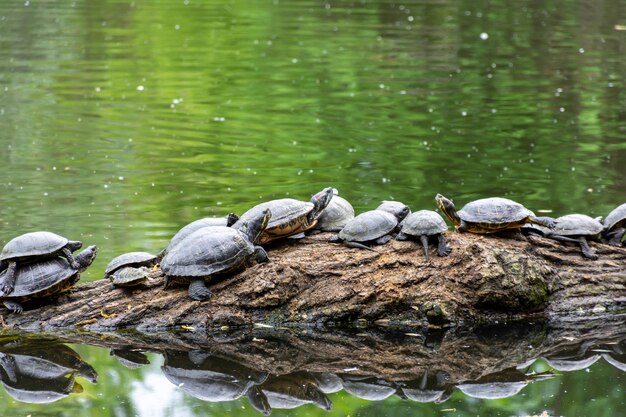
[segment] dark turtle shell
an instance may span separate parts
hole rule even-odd
[[[157,261],[157,256],[147,252],[138,252],[131,252],[125,253],[116,257],[110,261],[105,270],[105,278],[118,269],[125,267],[130,267],[153,266]]]
[[[205,218],[199,219],[188,224],[182,228],[173,236],[164,252],[164,255],[188,236],[200,229],[206,227],[213,227],[217,226],[228,227],[230,222],[234,223],[238,218],[233,212],[226,217],[222,218]]]
[[[476,231],[490,232],[511,228],[520,227],[524,225],[529,217],[534,217],[534,213],[526,208],[521,204],[509,199],[497,197],[481,199],[466,204],[462,209],[457,212],[458,216]]]
[[[355,217],[355,213],[351,204],[345,199],[336,195],[335,194],[327,207],[322,212],[314,229],[325,231],[340,231],[347,223]]]
[[[618,226],[626,227],[626,202],[613,210],[608,214],[603,223],[605,230],[609,231],[615,227]]]
[[[597,235],[603,231],[604,227],[599,221],[584,214],[569,214],[555,219],[555,226],[551,233],[563,236],[593,236]]]
[[[242,232],[234,228],[224,227],[201,228],[190,235],[166,254],[161,263],[161,268],[166,275],[175,277],[192,278],[233,271],[245,266],[253,257],[255,253],[255,247]]]
[[[127,287],[138,285],[143,283],[149,278],[149,274],[150,270],[146,266],[137,267],[129,266],[125,266],[117,269],[110,274],[108,276],[113,285],[118,286],[129,286]]]
[[[344,228],[339,232],[338,236],[342,241],[365,242],[374,240],[386,235],[393,231],[399,222],[396,217],[386,211],[378,210],[372,210],[360,214],[346,224]]]
[[[43,231],[28,233],[15,237],[6,244],[0,254],[0,260],[33,256],[46,255],[51,254],[61,249],[69,243],[68,239],[54,233]]]
[[[429,236],[445,232],[448,228],[448,227],[443,218],[436,212],[429,210],[419,210],[421,211],[414,212],[408,215],[403,222],[401,231],[406,234],[413,236],[418,236],[425,235]]]
[[[305,404],[312,404],[327,411],[332,408],[332,404],[329,398],[319,388],[315,379],[307,372],[298,372],[294,373],[277,376],[271,376],[261,385],[261,389],[266,396],[271,408],[284,409],[292,409]]]

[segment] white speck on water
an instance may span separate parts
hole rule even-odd
[[[579,48],[579,53],[583,54],[585,52],[584,48]]]
[[[101,87],[97,86],[95,88],[96,93],[97,92],[101,92]]]
[[[408,16],[407,20],[410,22],[413,22],[414,21],[414,17],[412,16]]]
[[[151,186],[154,187],[155,187],[155,183],[151,183]]]
[[[489,73],[488,75],[487,73],[487,78],[491,79],[492,77],[493,79],[493,74]]]
[[[292,145],[296,146],[297,144],[298,146],[298,142],[294,140],[293,142],[292,140]]]
[[[225,118],[223,117],[215,117],[214,116],[213,121],[222,122],[226,121],[225,120]]]
[[[433,109],[431,108],[429,108],[428,111],[429,113],[433,113]]]
[[[108,184],[104,184],[104,188],[107,189],[109,188]]]
[[[44,196],[48,196],[49,195],[48,192],[44,192],[43,195]]]
[[[466,111],[462,111],[461,114],[463,117],[467,116],[467,112]]]
[[[611,82],[610,81],[607,85],[609,88],[613,88],[614,86],[615,85]]]
[[[497,109],[496,108],[492,108],[491,111],[491,113],[497,113]]]
[[[136,88],[137,91],[144,91],[145,87],[142,85],[138,85]]]
[[[571,171],[573,172],[577,169],[575,167],[571,167]]]
[[[390,179],[385,177],[382,178],[382,183],[389,183],[390,181]]]
[[[560,107],[559,110],[560,112],[564,112],[565,110],[565,108],[564,107]]]
[[[298,63],[298,59],[296,58],[294,58],[290,61],[294,64],[297,64]]]
[[[133,142],[133,139],[132,138],[128,138],[128,142]]]
[[[590,193],[592,193],[594,191],[593,188],[590,187],[589,189],[588,187],[586,191]]]
[[[496,63],[492,63],[491,66],[491,68],[495,69],[496,67],[497,69],[497,64]]]
[[[386,88],[385,87],[385,84],[381,83],[380,85],[379,83],[379,88],[382,89]]]
[[[54,165],[52,168],[53,171],[56,171],[57,169],[56,165],[55,167]]]
[[[28,7],[30,5],[30,1],[26,1],[24,4],[25,7]]]
[[[534,163],[534,159],[531,158],[529,161],[529,163],[533,164]]]
[[[482,40],[486,40],[490,37],[489,36],[486,32],[482,32],[480,35],[480,37]]]
[[[398,93],[401,95],[406,95],[407,93],[407,91],[406,90],[402,90]]]
[[[180,30],[181,26],[177,24],[174,26],[175,30]]]
[[[124,176],[118,176],[118,180],[121,181],[123,181],[125,179]]]

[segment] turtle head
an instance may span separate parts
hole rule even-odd
[[[269,209],[265,209],[258,218],[253,220],[248,224],[244,233],[246,233],[252,243],[256,244],[260,241],[262,233],[267,227],[270,221],[271,217],[271,212]]]
[[[97,248],[95,245],[91,245],[81,252],[75,257],[75,261],[79,263],[81,272],[91,265],[95,259],[97,255]]]
[[[457,213],[455,206],[453,201],[438,193],[435,198],[437,206],[448,218],[457,228],[461,225],[461,220]]]
[[[82,241],[69,241],[67,245],[67,248],[71,251],[73,252],[81,248],[83,244]]]
[[[236,223],[239,219],[239,216],[236,214],[232,212],[228,214],[226,218],[227,222],[226,226],[229,227],[230,227]]]
[[[311,213],[313,219],[317,218],[321,213],[328,205],[333,197],[336,193],[336,188],[328,187],[315,194],[311,197],[310,202],[314,204],[314,207]]]

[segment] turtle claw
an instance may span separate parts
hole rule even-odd
[[[17,314],[21,314],[23,311],[23,306],[18,302],[9,300],[5,300],[3,303],[5,307],[11,311],[12,312]]]

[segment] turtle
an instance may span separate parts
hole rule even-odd
[[[0,296],[5,296],[10,294],[13,290],[15,283],[15,271],[19,263],[28,262],[33,262],[40,259],[52,258],[62,256],[66,258],[72,268],[78,269],[79,265],[75,260],[72,253],[82,247],[82,242],[78,241],[71,241],[64,237],[51,232],[42,231],[28,233],[15,237],[6,244],[0,254],[0,272],[6,268],[7,272],[0,282]]]
[[[537,373],[528,375],[514,368],[508,368],[496,373],[485,375],[474,381],[468,381],[458,384],[456,387],[466,395],[474,398],[485,399],[499,399],[513,396],[527,386],[529,382],[543,380],[553,378],[554,374],[550,372]]]
[[[245,212],[240,218],[235,225],[245,222],[250,222],[254,219],[259,217],[264,210],[270,210],[272,214],[271,220],[267,227],[260,237],[259,244],[263,245],[277,239],[296,235],[306,231],[314,227],[323,211],[332,199],[335,191],[332,187],[328,187],[317,193],[312,196],[309,202],[305,202],[289,198],[273,200],[259,204]]]
[[[104,279],[109,278],[113,285],[118,286],[134,286],[142,283],[147,280],[150,271],[148,267],[153,267],[158,261],[158,256],[150,253],[137,251],[125,253],[116,257],[110,261],[105,270]]]
[[[452,390],[448,383],[450,376],[447,372],[439,371],[429,374],[426,369],[421,377],[417,379],[403,383],[401,389],[402,392],[406,398],[416,402],[425,403],[430,402],[441,403],[446,401],[452,393]]]
[[[622,240],[626,232],[626,202],[613,210],[606,217],[603,222],[604,229],[603,236],[609,245],[614,246],[622,246]]]
[[[115,356],[120,364],[127,368],[132,369],[137,369],[149,364],[150,364],[150,361],[146,355],[140,351],[137,350],[130,347],[121,347],[119,348],[110,350],[110,355]]]
[[[383,200],[379,206],[375,209],[386,211],[394,215],[398,219],[398,223],[401,224],[406,217],[412,213],[409,207],[403,203],[396,201],[387,200]]]
[[[337,195],[334,195],[326,208],[322,212],[314,229],[327,232],[335,231],[336,232],[340,231],[348,221],[352,220],[355,216],[354,208],[352,206],[347,200]]]
[[[556,240],[568,242],[578,243],[581,248],[582,255],[589,259],[597,259],[598,257],[590,248],[586,239],[598,240],[604,228],[603,224],[591,217],[583,214],[569,214],[555,219],[555,227],[546,233],[546,237]]]
[[[303,371],[277,376],[271,375],[259,386],[266,397],[271,408],[282,409],[292,409],[307,404],[312,404],[324,410],[329,411],[332,407],[332,403],[325,393],[320,389],[316,380],[310,373]]]
[[[68,260],[61,258],[55,258],[28,264],[19,265],[15,272],[15,289],[7,296],[0,297],[6,308],[16,313],[21,313],[23,309],[22,303],[32,299],[52,296],[68,290],[78,282],[81,272],[91,265],[97,254],[97,247],[93,244],[78,254],[74,259],[79,268],[72,267]],[[0,279],[4,279],[4,275],[9,271],[3,271],[0,275]]]
[[[254,260],[266,263],[269,259],[264,249],[260,246],[256,246],[264,229],[268,224],[272,215],[269,209],[264,209],[258,218],[250,218],[251,224],[246,221],[237,223],[232,227],[219,226],[199,229],[187,237],[165,255],[161,262],[161,268],[166,276],[165,289],[172,282],[178,282],[189,283],[188,293],[190,298],[200,301],[208,299],[213,293],[205,287],[205,281],[210,279],[215,275],[221,275],[237,271],[246,267]]]
[[[371,250],[375,250],[366,245],[374,244],[381,245],[386,243],[392,238],[391,234],[397,229],[399,218],[386,211],[380,210],[371,210],[360,214],[346,224],[344,228],[336,235],[330,238],[329,241],[334,242],[340,242],[349,247]]]
[[[260,388],[260,384],[267,379],[267,374],[247,367],[240,364],[211,354],[203,351],[164,351],[165,360],[161,369],[166,378],[173,384],[192,396],[201,400],[213,402],[233,401],[246,396],[252,406],[266,415],[270,415],[271,409],[267,398]]]
[[[436,194],[435,200],[438,207],[449,219],[455,226],[457,231],[462,232],[481,233],[493,233],[509,229],[517,229],[529,223],[537,224],[552,229],[554,226],[554,219],[547,217],[536,217],[533,212],[529,210],[519,203],[509,199],[497,197],[488,198],[476,200],[465,205],[461,210],[457,211],[452,201],[440,194]]]
[[[557,357],[549,358],[543,357],[544,360],[549,366],[558,371],[567,372],[582,370],[587,368],[594,364],[602,356],[599,354],[595,354],[586,357],[578,358],[567,358]]]
[[[225,218],[204,218],[193,221],[180,229],[172,238],[165,249],[157,256],[161,260],[165,254],[173,248],[185,238],[197,230],[206,227],[224,226],[229,227],[236,223],[239,218],[236,214],[231,212]]]
[[[343,388],[342,381],[340,377],[333,373],[327,372],[311,372],[311,375],[315,380],[319,389],[325,394],[329,394],[341,391]]]
[[[436,237],[438,241],[437,252],[438,256],[446,256],[450,254],[452,249],[448,246],[443,233],[448,230],[448,226],[439,214],[430,210],[422,210],[412,213],[407,216],[402,223],[401,230],[396,237],[397,240],[407,240],[411,238],[419,238],[422,244],[425,258],[429,261],[428,246],[428,241],[430,237]]]
[[[371,377],[355,375],[346,375],[341,376],[343,383],[343,387],[346,392],[353,396],[370,401],[381,401],[397,393],[397,388],[388,382],[375,377]]]

